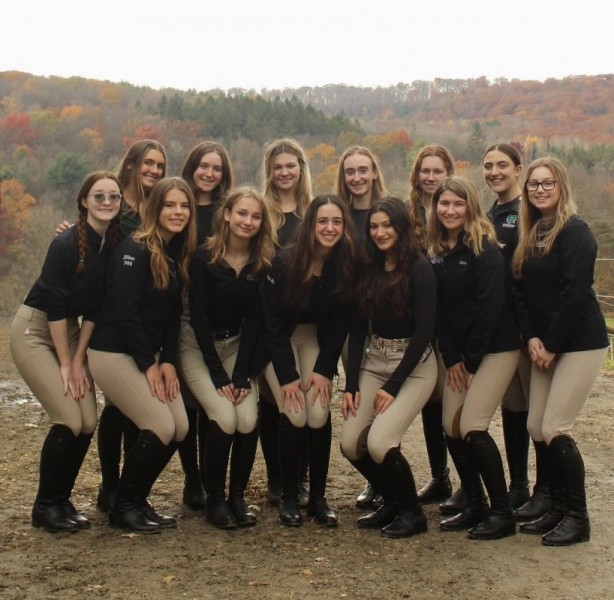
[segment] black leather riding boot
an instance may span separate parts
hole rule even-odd
[[[239,527],[248,527],[256,524],[257,518],[255,512],[249,509],[244,498],[247,487],[252,470],[256,453],[258,440],[258,429],[248,433],[235,432],[231,453],[230,468],[229,496],[228,503],[231,510]]]
[[[529,437],[527,426],[528,411],[513,412],[501,406],[502,422],[507,461],[510,476],[509,497],[512,509],[518,508],[528,501],[530,495],[528,485],[528,459]]]

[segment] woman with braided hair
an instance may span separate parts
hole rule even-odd
[[[14,362],[23,378],[50,417],[52,425],[41,450],[39,488],[32,511],[32,525],[53,532],[73,532],[90,526],[89,520],[75,509],[70,500],[71,493],[97,424],[96,399],[86,360],[86,350],[94,326],[93,319],[104,294],[108,255],[119,235],[119,210],[122,196],[118,179],[114,174],[99,170],[86,177],[77,196],[79,217],[75,227],[69,228],[52,241],[40,275],[19,309],[11,326],[10,347]],[[78,317],[84,317],[80,327]]]

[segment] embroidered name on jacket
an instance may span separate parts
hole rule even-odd
[[[126,266],[133,266],[133,264],[136,259],[135,257],[128,254],[126,254],[122,257],[123,265]]]

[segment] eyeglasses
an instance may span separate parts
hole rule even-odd
[[[526,182],[526,186],[527,190],[532,192],[536,192],[539,188],[541,186],[544,191],[550,191],[554,189],[556,185],[556,180],[545,180],[540,182],[531,180]]]
[[[92,194],[88,195],[88,198],[93,198],[95,202],[100,203],[104,202],[105,199],[112,203],[116,203],[122,200],[122,195],[118,193],[112,193],[106,194],[99,192]]]

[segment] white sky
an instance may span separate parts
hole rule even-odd
[[[39,75],[76,76],[164,88],[207,90],[214,88],[275,88],[323,85],[333,83],[365,86],[388,85],[422,79],[496,77],[540,80],[570,76],[614,73],[614,3],[610,0],[489,0],[297,0],[288,3],[269,0],[55,0],[7,0],[0,10],[0,71],[17,70]]]

